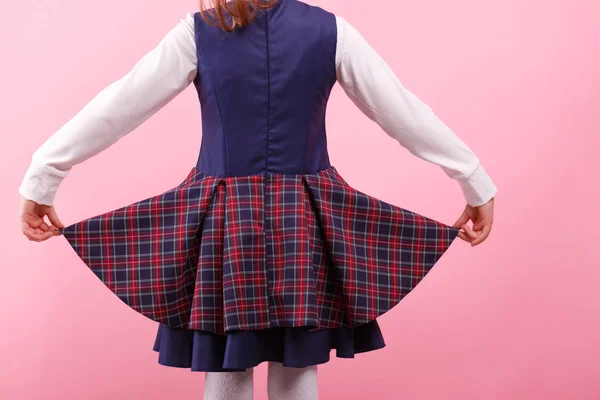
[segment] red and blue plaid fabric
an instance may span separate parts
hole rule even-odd
[[[146,317],[173,327],[222,333],[233,330],[254,330],[274,327],[309,326],[317,328],[353,327],[369,322],[392,308],[421,281],[458,235],[458,229],[388,203],[354,189],[331,166],[313,174],[278,174],[218,177],[208,175],[194,168],[180,185],[161,194],[73,224],[63,229],[63,235],[79,256],[103,283],[125,303]]]

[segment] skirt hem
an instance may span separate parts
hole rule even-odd
[[[336,350],[335,357],[349,359],[360,353],[364,353],[384,348],[386,344],[377,321],[373,321],[355,328],[334,328],[315,331],[301,327],[282,327],[251,331],[234,331],[224,335],[215,334],[210,332],[194,330],[184,330],[170,327],[164,324],[159,325],[153,349],[158,353],[158,364],[169,367],[186,368],[194,372],[225,372],[242,371],[255,367],[264,362],[280,362],[286,367],[300,368],[327,363],[331,358],[331,351]]]

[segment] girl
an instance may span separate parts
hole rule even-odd
[[[493,198],[498,191],[476,156],[429,108],[402,85],[386,63],[348,21],[321,8],[295,0],[215,0],[211,9],[187,14],[129,73],[103,90],[35,152],[19,190],[23,198],[21,214],[23,234],[37,242],[62,233],[86,265],[126,304],[159,324],[154,346],[160,364],[206,372],[205,399],[252,399],[254,366],[269,361],[268,395],[270,399],[317,399],[317,365],[327,362],[332,348],[340,358],[381,348],[385,345],[376,318],[393,307],[421,281],[457,237],[476,246],[489,236],[493,218]],[[193,81],[202,107],[202,140],[197,163],[176,187],[152,197],[64,227],[52,205],[58,187],[72,167],[107,148],[159,110]],[[380,200],[351,187],[329,161],[325,130],[325,111],[330,91],[337,81],[360,110],[414,155],[439,166],[462,187],[467,205],[453,227]]]

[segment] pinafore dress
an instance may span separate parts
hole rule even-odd
[[[160,364],[198,371],[240,371],[266,361],[278,361],[291,368],[327,363],[334,348],[338,357],[350,358],[385,346],[376,318],[391,309],[425,277],[456,237],[460,230],[381,200],[353,188],[329,161],[324,117],[330,92],[336,81],[335,55],[337,34],[335,16],[326,10],[294,0],[285,0],[265,11],[260,11],[250,24],[229,34],[209,24],[196,12],[195,25],[198,70],[194,83],[201,107],[202,137],[198,160],[180,184],[162,193],[67,226],[61,232],[84,263],[116,295],[133,310],[159,323],[154,347]]]

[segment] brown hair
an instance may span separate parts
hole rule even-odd
[[[216,26],[228,32],[232,32],[235,28],[247,25],[252,20],[259,9],[266,9],[271,7],[276,4],[279,0],[209,0],[211,8],[207,10],[204,5],[204,1],[200,0],[200,11],[203,19],[213,26]]]

